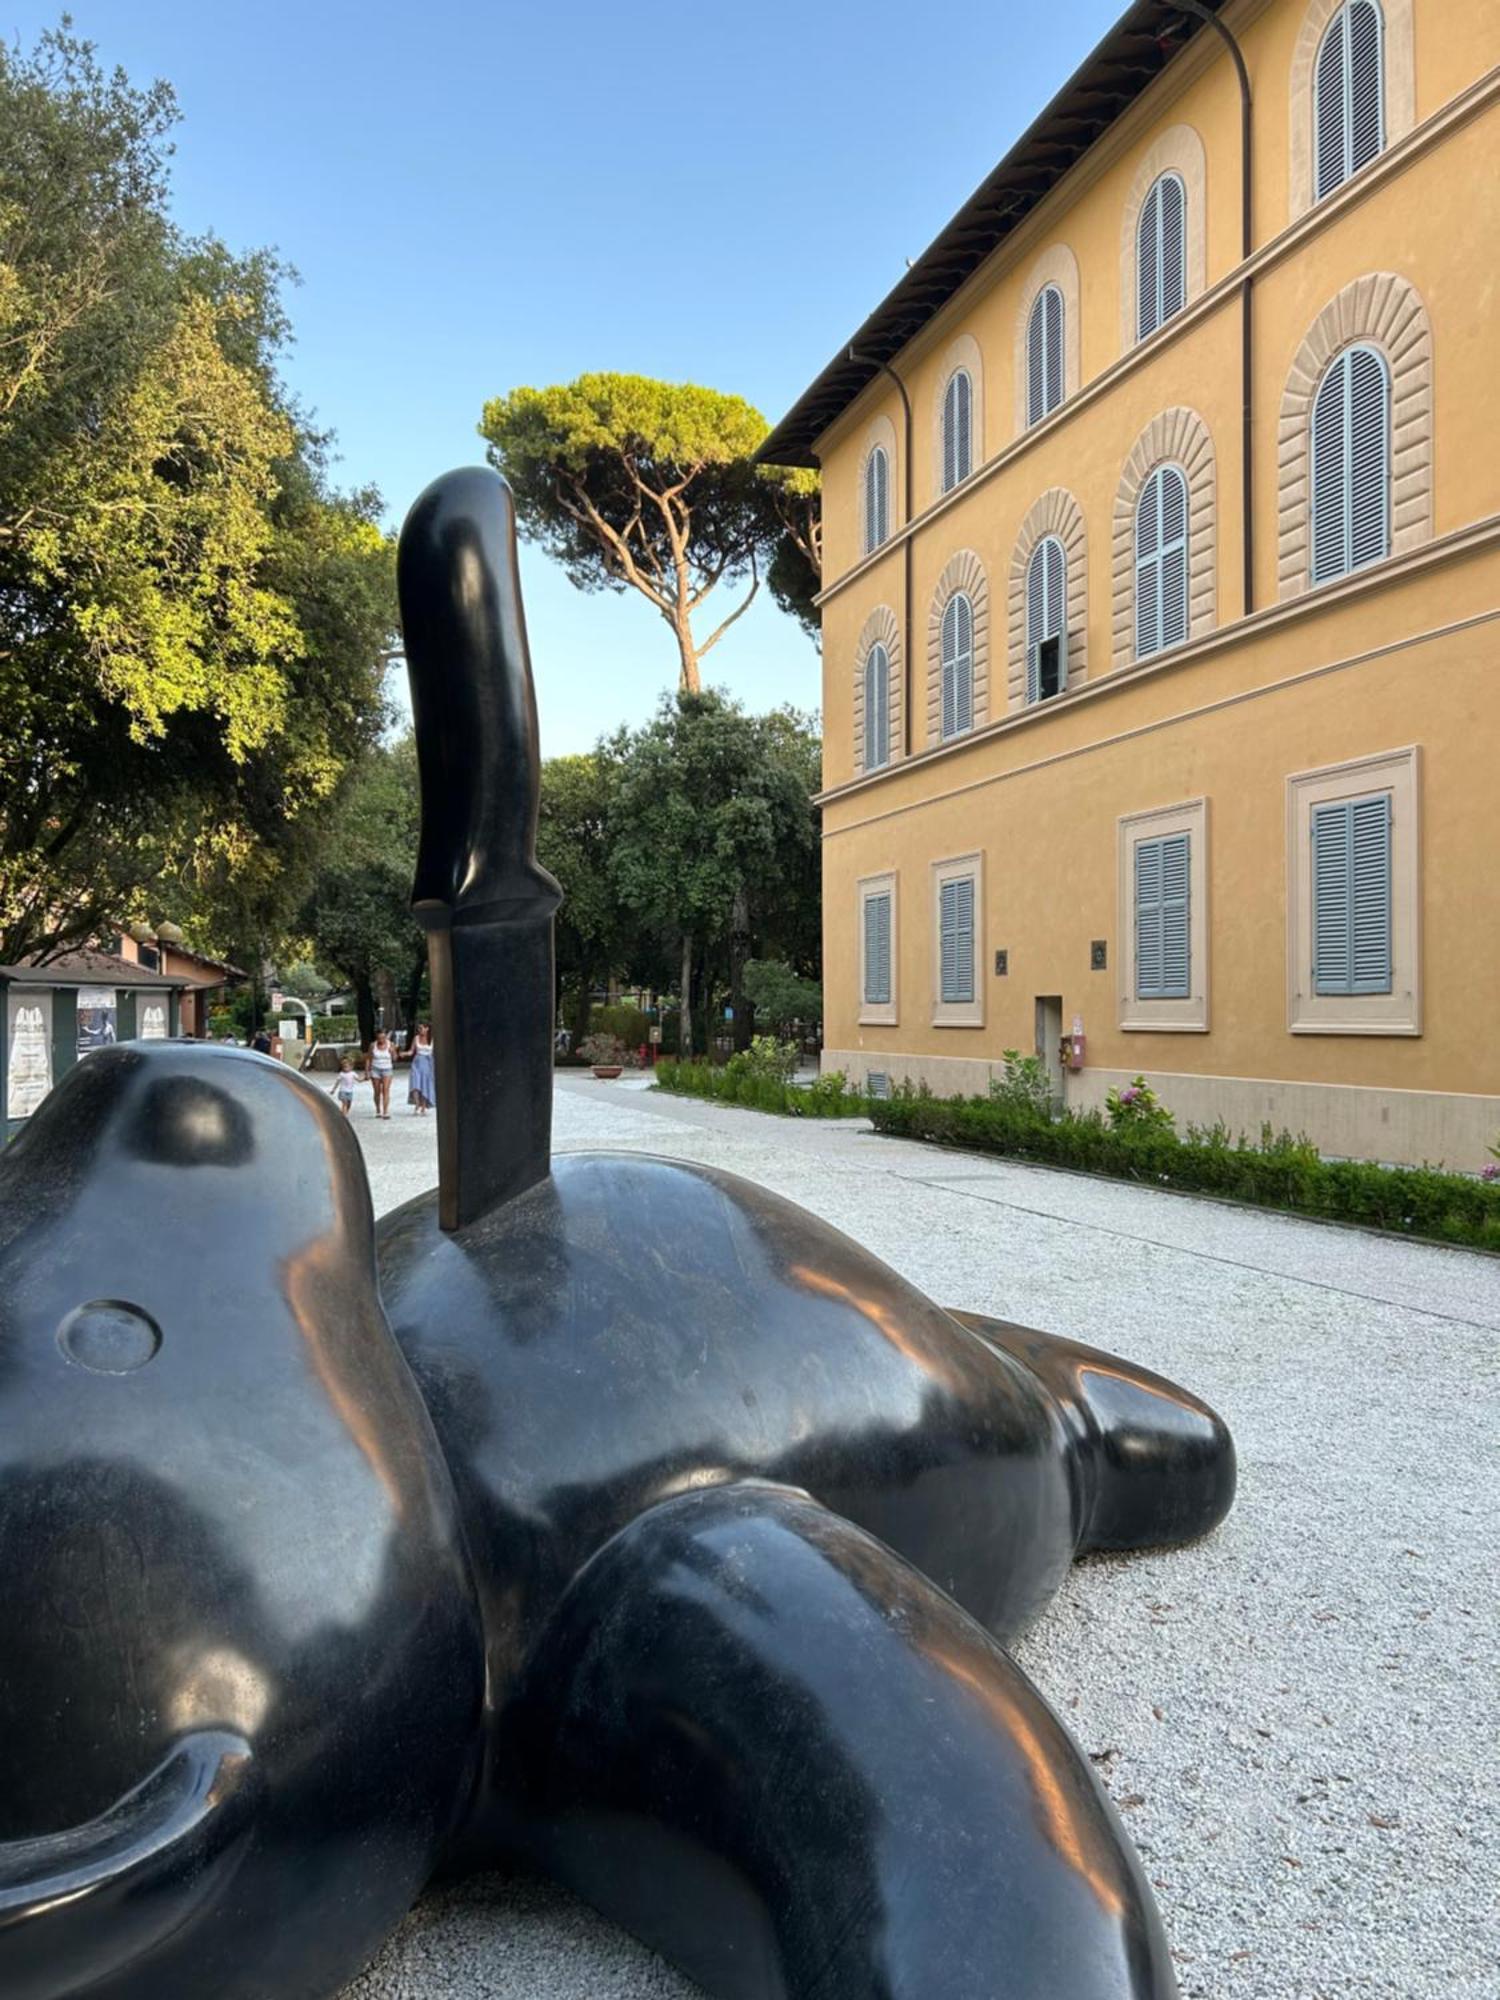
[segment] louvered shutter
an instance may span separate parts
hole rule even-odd
[[[1063,298],[1058,286],[1048,284],[1039,294],[1030,312],[1027,330],[1027,425],[1033,425],[1059,406],[1063,399]]]
[[[1188,503],[1185,477],[1176,467],[1165,467],[1156,475],[1161,482],[1160,644],[1164,648],[1184,643],[1188,634],[1187,548],[1187,521]]]
[[[1144,339],[1159,326],[1159,247],[1162,183],[1159,179],[1149,191],[1142,209],[1137,238],[1137,338]]]
[[[1161,649],[1159,580],[1161,539],[1161,481],[1154,472],[1147,480],[1138,505],[1136,527],[1136,656],[1143,659]]]
[[[1183,833],[1138,842],[1135,848],[1136,991],[1140,999],[1189,998],[1191,969],[1190,835]]]
[[[963,592],[956,592],[950,599],[944,613],[942,627],[942,734],[945,738],[966,732],[972,725],[973,679],[973,617],[971,603]]]
[[[1342,10],[1331,22],[1320,47],[1315,74],[1315,113],[1316,191],[1318,200],[1337,188],[1347,178],[1346,121],[1347,54],[1346,18]]]
[[[1312,581],[1325,581],[1382,558],[1389,550],[1389,380],[1383,359],[1372,348],[1356,347],[1337,357],[1327,371],[1314,402],[1311,432],[1312,480]]]
[[[1186,300],[1186,244],[1185,240],[1186,200],[1184,184],[1176,174],[1169,174],[1160,181],[1161,240],[1159,254],[1160,276],[1160,299],[1158,324],[1163,324],[1183,308]]]
[[[1044,290],[1044,363],[1046,408],[1049,412],[1060,406],[1064,396],[1063,363],[1063,323],[1064,303],[1061,291],[1054,285]]]
[[[974,881],[972,877],[962,877],[943,882],[940,891],[940,996],[943,1004],[968,1004],[974,999]]]
[[[957,409],[957,374],[949,380],[945,391],[943,406],[943,456],[942,489],[946,493],[957,484],[960,476],[958,468]]]
[[[949,380],[944,394],[943,415],[943,491],[948,491],[968,477],[972,469],[972,382],[966,370],[957,370]]]
[[[889,657],[884,646],[877,642],[867,653],[864,671],[864,768],[870,771],[887,763],[889,752]]]
[[[1066,686],[1066,634],[1065,629],[1066,555],[1061,543],[1056,536],[1046,536],[1035,548],[1028,564],[1026,591],[1027,636],[1027,701],[1034,702]],[[1042,648],[1048,639],[1057,639],[1058,664],[1056,686],[1043,688],[1041,676]]]
[[[1357,173],[1383,150],[1383,63],[1381,19],[1378,8],[1367,0],[1358,0],[1347,12],[1348,137],[1346,142],[1349,174]]]
[[[1313,986],[1318,994],[1388,993],[1392,986],[1391,796],[1384,793],[1358,800],[1333,802],[1312,809],[1313,945]]]
[[[1339,356],[1328,369],[1314,402],[1311,430],[1311,527],[1312,576],[1314,583],[1345,573],[1348,567],[1345,497],[1347,488],[1347,356]]]
[[[866,553],[871,552],[887,540],[889,515],[888,498],[888,462],[885,450],[877,445],[871,452],[866,467]]]
[[[867,896],[864,903],[864,1002],[869,1005],[888,1005],[891,1000],[892,987],[891,942],[891,897],[888,893]]]

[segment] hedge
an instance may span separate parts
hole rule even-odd
[[[655,1064],[656,1087],[669,1091],[794,1117],[846,1117],[867,1115],[871,1107],[868,1099],[850,1090],[843,1072],[828,1072],[808,1086],[799,1086],[772,1076],[750,1073],[737,1064],[719,1066],[704,1060],[687,1061],[664,1059]]]
[[[1500,1184],[1426,1166],[1389,1168],[1368,1162],[1323,1160],[1309,1141],[1264,1128],[1257,1142],[1223,1128],[1116,1129],[1096,1110],[1049,1120],[992,1098],[943,1098],[905,1091],[867,1106],[877,1132],[968,1148],[1149,1185],[1223,1197],[1298,1214],[1500,1252]]]

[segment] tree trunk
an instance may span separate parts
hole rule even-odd
[[[693,962],[693,941],[690,934],[684,934],[682,941],[682,966],[680,990],[679,1054],[683,1061],[691,1059],[693,1048],[691,1001]]]
[[[592,1008],[592,976],[590,972],[582,973],[572,998],[569,1022],[571,1031],[570,1052],[576,1054],[582,1042],[588,1034]]]
[[[422,981],[426,967],[426,945],[424,940],[421,951],[415,955],[410,968],[405,996],[407,1023],[415,1032],[420,1005]]]
[[[362,972],[356,974],[353,981],[359,1038],[362,1046],[367,1047],[373,1041],[375,1032],[375,1011],[373,987],[368,973]]]
[[[732,1012],[732,1041],[736,1051],[746,1050],[752,1037],[753,1013],[745,998],[743,987],[743,972],[752,941],[748,900],[742,887],[736,891],[732,908],[729,952],[730,1004]]]
[[[674,620],[673,627],[679,649],[680,663],[679,692],[697,695],[701,690],[701,683],[698,652],[693,640],[690,622],[685,615]]]

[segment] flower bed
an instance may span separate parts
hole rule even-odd
[[[656,1087],[669,1091],[795,1117],[842,1117],[867,1115],[870,1101],[850,1090],[843,1072],[831,1071],[807,1086],[798,1086],[768,1064],[757,1064],[748,1053],[719,1066],[706,1061],[659,1060],[655,1068]]]
[[[905,1090],[867,1107],[877,1131],[1141,1183],[1227,1198],[1321,1219],[1326,1219],[1500,1252],[1500,1183],[1427,1166],[1388,1168],[1365,1162],[1324,1160],[1308,1140],[1265,1128],[1257,1141],[1219,1126],[1176,1132],[1151,1095],[1130,1098],[1118,1123],[1095,1110],[1053,1118],[999,1098],[948,1099]]]

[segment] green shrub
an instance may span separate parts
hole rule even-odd
[[[1127,1087],[1111,1087],[1106,1096],[1106,1108],[1112,1128],[1134,1133],[1149,1130],[1163,1131],[1172,1129],[1176,1123],[1174,1117],[1142,1075],[1136,1075]]]
[[[348,1042],[357,1043],[360,1039],[357,1017],[344,1015],[323,1015],[314,1017],[312,1023],[312,1036],[314,1041]]]
[[[646,1014],[639,1008],[625,1004],[610,1004],[591,1008],[589,1026],[591,1035],[611,1036],[633,1052],[648,1043],[650,1023]]]
[[[781,1076],[753,1066],[752,1051],[743,1051],[721,1067],[702,1060],[687,1062],[667,1058],[657,1062],[655,1075],[659,1089],[794,1117],[838,1117],[866,1115],[869,1101],[850,1090],[843,1072],[831,1072],[806,1087],[798,1087]]]
[[[1023,1057],[1017,1049],[1006,1049],[1002,1054],[1003,1076],[991,1080],[988,1091],[991,1100],[1036,1117],[1050,1119],[1054,1105],[1054,1094],[1051,1080],[1041,1057],[1035,1054]]]
[[[1290,1212],[1500,1252],[1500,1184],[1425,1166],[1389,1169],[1369,1162],[1324,1160],[1306,1137],[1263,1127],[1257,1140],[1230,1133],[1223,1123],[1178,1134],[1169,1123],[1150,1117],[1114,1125],[1095,1109],[1041,1120],[1033,1109],[1001,1098],[941,1099],[904,1088],[888,1100],[876,1100],[867,1107],[877,1132],[997,1153],[1042,1164],[1232,1199]]]

